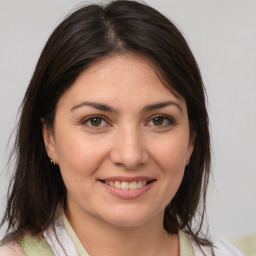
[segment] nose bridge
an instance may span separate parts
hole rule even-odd
[[[129,169],[133,169],[137,167],[139,165],[146,162],[148,158],[148,157],[145,146],[143,142],[143,137],[139,128],[134,125],[130,124],[119,128],[116,134],[115,142],[113,146],[113,149],[111,153],[111,160],[116,164],[122,165],[126,167],[125,168]]]

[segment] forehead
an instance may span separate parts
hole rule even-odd
[[[168,89],[161,78],[155,65],[148,58],[133,54],[121,54],[105,58],[95,63],[81,73],[69,89],[64,93],[59,102],[60,103],[66,102],[70,104],[79,103],[79,101],[88,100],[105,103],[130,105],[131,104],[151,104],[153,100],[154,102],[170,100],[175,100],[179,102],[183,102],[183,99],[172,92],[171,87]]]

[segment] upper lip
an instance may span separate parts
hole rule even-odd
[[[123,181],[125,182],[142,181],[152,181],[157,179],[151,177],[145,176],[137,176],[133,177],[121,176],[111,176],[113,177],[102,178],[104,179],[100,179],[98,180],[107,181],[121,181],[119,182]]]

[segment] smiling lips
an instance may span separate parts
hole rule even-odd
[[[145,177],[127,178],[121,177],[122,178],[118,177],[114,178],[101,180],[102,183],[107,190],[112,194],[120,198],[127,199],[134,199],[142,195],[148,191],[153,183],[157,180],[154,179]]]
[[[114,187],[120,189],[126,190],[130,189],[131,190],[135,190],[140,188],[146,185],[147,183],[147,181],[146,180],[140,181],[134,181],[130,182],[124,181],[120,181],[116,180],[118,181],[104,181],[105,183],[106,184],[112,187]]]

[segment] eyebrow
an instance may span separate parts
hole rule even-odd
[[[95,102],[91,102],[85,101],[76,105],[71,108],[71,111],[73,111],[81,107],[86,106],[92,107],[96,109],[109,112],[118,113],[118,110],[115,109],[107,105]],[[163,108],[169,106],[174,106],[178,108],[183,115],[183,111],[181,106],[177,103],[173,101],[167,101],[165,102],[161,102],[145,106],[142,110],[143,113],[152,111],[153,110]]]
[[[71,111],[73,111],[78,108],[85,106],[93,107],[93,108],[104,111],[111,112],[118,112],[118,111],[111,107],[107,105],[95,102],[91,102],[85,101],[76,105],[71,108]]]
[[[183,111],[181,105],[173,101],[165,101],[167,102],[162,102],[149,105],[145,106],[142,111],[143,112],[148,112],[156,109],[163,108],[169,106],[174,106],[178,108],[183,115]]]

